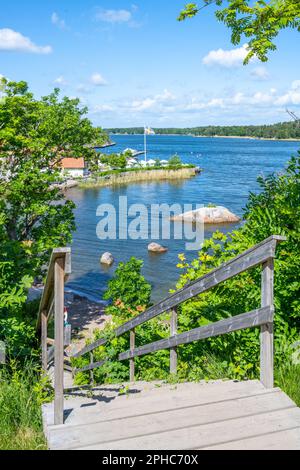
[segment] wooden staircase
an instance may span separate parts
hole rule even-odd
[[[43,415],[45,431],[50,449],[111,450],[134,450],[249,449],[300,449],[300,410],[281,390],[276,388],[268,390],[258,381],[240,382],[218,381],[206,383],[185,383],[176,385],[144,383],[127,384],[128,388],[127,393],[122,393],[122,387],[115,385],[97,387],[93,389],[91,398],[85,391],[77,391],[65,396],[65,424],[53,426],[53,404],[43,406]]]
[[[90,357],[90,364],[80,369],[71,369],[72,374],[89,371],[91,384],[87,384],[87,389],[70,388],[70,368],[66,379],[65,347],[69,344],[65,337],[64,318],[64,283],[71,269],[69,248],[54,250],[50,263],[48,277],[41,302],[38,325],[42,341],[42,363],[45,374],[52,370],[55,394],[54,402],[43,406],[43,422],[50,449],[105,449],[109,450],[152,449],[300,449],[300,409],[279,389],[274,388],[273,370],[274,270],[274,261],[277,243],[284,241],[284,237],[272,236],[168,297],[115,330],[115,338],[130,333],[130,350],[120,353],[117,359],[121,361],[129,360],[130,383],[123,385],[107,385],[90,388],[93,381],[93,370],[103,366],[109,359],[94,363],[93,351],[109,342],[110,338],[103,338],[75,353],[71,357]],[[170,375],[177,373],[177,346],[245,329],[260,327],[261,348],[260,367],[260,381],[237,382],[229,381],[220,381],[204,383],[185,383],[177,385],[135,382],[135,357],[166,349],[170,351]],[[261,306],[254,311],[248,312],[202,327],[177,334],[177,306],[235,276],[257,266],[262,266]],[[135,328],[166,312],[170,312],[170,337],[147,345],[135,347]],[[48,322],[54,316],[54,339],[47,338]],[[47,343],[53,345],[48,350]]]

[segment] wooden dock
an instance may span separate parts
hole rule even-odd
[[[241,382],[225,381],[204,383],[187,383],[176,385],[145,383],[128,384],[127,393],[120,393],[121,387],[112,385],[94,388],[92,398],[87,398],[87,392],[83,390],[71,393],[65,401],[65,424],[53,427],[53,404],[45,405],[43,410],[44,426],[50,449],[136,450],[245,449],[261,449],[265,450],[286,449],[300,449],[300,410],[279,388],[267,389],[258,381]]]

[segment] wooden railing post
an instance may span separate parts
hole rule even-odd
[[[134,382],[135,380],[135,362],[134,358],[131,358],[130,361],[130,382]],[[132,352],[135,348],[135,331],[134,329],[130,331],[130,349]]]
[[[274,373],[273,328],[273,321],[272,323],[268,323],[261,326],[260,343],[260,379],[263,385],[267,388],[274,388]],[[274,262],[273,258],[271,258],[262,265],[261,306],[265,307],[269,306],[274,308]]]
[[[171,337],[177,335],[177,325],[178,321],[177,308],[176,306],[171,312],[170,327],[170,335]],[[174,347],[170,349],[170,374],[177,374],[177,349],[178,348]]]
[[[55,345],[54,368],[54,387],[55,391],[54,408],[54,424],[56,425],[63,424],[64,418],[64,375],[64,258],[59,258],[55,261],[54,270],[54,310],[55,332]]]
[[[42,359],[42,369],[44,374],[48,373],[47,372],[47,365],[48,361],[47,352],[47,324],[48,320],[47,319],[47,315],[45,311],[43,311],[41,315],[41,339]]]

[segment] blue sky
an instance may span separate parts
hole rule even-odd
[[[180,24],[175,19],[186,0],[147,0],[132,2],[124,0],[58,0],[45,1],[29,0],[15,0],[2,5],[0,20],[0,74],[13,80],[26,80],[38,96],[48,94],[54,86],[59,86],[64,94],[72,97],[77,96],[89,107],[89,115],[93,122],[104,127],[123,127],[148,125],[153,127],[271,123],[290,119],[285,112],[286,106],[300,115],[300,70],[299,55],[300,35],[296,31],[286,30],[275,40],[279,50],[271,54],[267,65],[256,61],[245,67],[241,64],[246,51],[242,46],[234,47],[230,42],[230,33],[224,25],[216,21],[213,8],[207,8],[195,19]]]

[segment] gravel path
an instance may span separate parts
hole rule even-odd
[[[106,315],[104,311],[106,305],[94,302],[75,294],[66,294],[66,306],[68,310],[68,321],[72,327],[72,340],[75,340],[77,346],[84,346],[86,340],[92,338],[94,330],[98,329],[102,330],[111,317]]]

